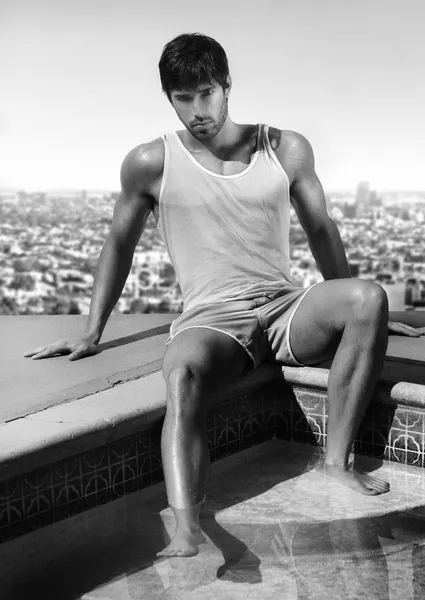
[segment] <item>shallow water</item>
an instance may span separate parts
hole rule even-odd
[[[200,522],[207,541],[201,545],[199,554],[191,558],[158,558],[154,555],[167,544],[174,531],[174,518],[167,504],[163,483],[24,536],[0,546],[0,600],[40,599],[71,600],[135,600],[140,598],[199,599],[273,598],[297,600],[330,600],[366,598],[376,600],[425,599],[425,471],[419,468],[362,458],[360,467],[391,482],[391,491],[383,496],[367,497],[348,489],[312,469],[317,457],[312,447],[273,440],[213,464],[213,475]]]

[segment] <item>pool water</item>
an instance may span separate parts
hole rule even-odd
[[[368,497],[344,487],[313,469],[320,450],[305,445],[273,440],[212,464],[213,475],[201,516],[201,524],[206,540],[197,556],[189,558],[157,558],[156,553],[168,543],[174,531],[174,517],[166,502],[165,487],[162,483],[0,545],[0,600],[6,600],[130,600],[156,598],[177,599],[229,599],[330,600],[366,598],[376,600],[424,600],[425,593],[425,469],[360,457],[358,467],[391,482],[391,491],[383,496]]]

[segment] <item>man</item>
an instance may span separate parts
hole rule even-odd
[[[231,85],[226,54],[217,41],[199,34],[182,34],[165,46],[159,64],[162,87],[184,128],[133,149],[125,158],[121,170],[122,190],[114,210],[111,231],[103,247],[95,276],[93,295],[85,335],[76,341],[61,341],[25,354],[37,359],[71,351],[70,360],[95,353],[106,322],[122,291],[132,263],[133,253],[152,210],[175,268],[184,300],[184,312],[172,323],[162,369],[166,384],[166,413],[162,435],[162,457],[168,500],[176,518],[176,535],[160,556],[194,556],[203,540],[199,524],[199,512],[210,471],[206,430],[206,409],[212,396],[219,394],[235,377],[266,360],[281,364],[313,365],[334,356],[328,385],[329,408],[328,441],[321,469],[361,494],[376,495],[389,490],[387,483],[347,467],[350,448],[380,373],[387,345],[388,311],[386,294],[378,284],[352,279],[338,229],[327,213],[323,189],[315,172],[313,151],[308,141],[300,134],[261,125],[237,124],[228,117],[228,101]],[[296,288],[289,272],[289,206],[291,202],[307,235],[313,255],[325,280],[307,289]],[[407,335],[418,335],[412,328],[404,328]]]

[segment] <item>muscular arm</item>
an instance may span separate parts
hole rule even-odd
[[[324,191],[315,171],[315,164],[313,151],[308,141],[302,136],[293,132],[286,132],[286,139],[282,149],[283,153],[281,159],[287,172],[290,176],[291,184],[291,200],[301,225],[306,233],[311,250],[320,271],[325,280],[351,277],[345,252],[338,228],[327,212]]]
[[[112,223],[110,232],[103,246],[95,273],[93,290],[88,320],[86,326],[86,331],[93,339],[96,344],[100,339],[109,317],[121,294],[131,268],[135,249],[144,229],[149,213],[153,210],[154,202],[151,192],[152,185],[161,174],[163,165],[161,158],[161,147],[156,143],[149,144],[140,146],[131,151],[124,160],[121,170],[121,192],[114,208]]]
[[[281,132],[274,130],[271,141],[273,147],[279,160],[287,173],[291,184],[291,200],[300,222],[307,235],[310,247],[319,269],[325,280],[351,277],[345,252],[337,226],[327,213],[325,196],[320,182],[315,171],[314,154],[308,141],[302,136],[294,132]],[[406,324],[389,321],[388,328],[390,333],[412,337],[418,337],[425,334],[425,328],[416,329]]]

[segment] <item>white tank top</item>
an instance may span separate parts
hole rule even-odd
[[[165,156],[163,176],[159,198],[159,218],[158,227],[176,273],[183,297],[183,311],[207,304],[237,300],[247,300],[292,289],[295,284],[291,276],[289,250],[290,204],[289,181],[270,144],[267,125],[259,125],[257,148],[249,164],[242,172],[231,175],[219,175],[202,166],[185,147],[175,131],[164,135]]]

